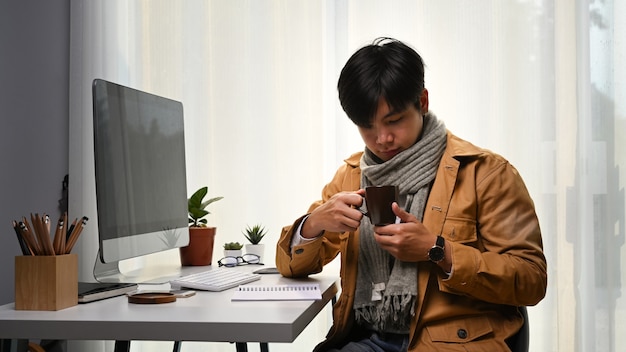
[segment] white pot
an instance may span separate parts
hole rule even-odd
[[[246,254],[254,254],[258,256],[259,256],[260,263],[264,263],[263,256],[264,256],[265,244],[245,244],[245,250]]]
[[[239,257],[243,254],[241,249],[235,250],[226,250],[225,248],[224,253],[224,257]]]

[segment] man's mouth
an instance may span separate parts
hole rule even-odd
[[[400,150],[396,148],[396,149],[387,150],[383,151],[380,151],[381,154],[386,157],[386,160],[390,159],[394,156],[400,152]]]

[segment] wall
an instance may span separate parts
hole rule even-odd
[[[48,213],[55,223],[60,214],[59,201],[62,196],[62,181],[68,170],[69,58],[69,37],[70,11],[69,0],[47,1],[26,0],[20,1],[0,0],[0,120],[2,124],[0,131],[0,211],[0,298],[0,305],[14,301],[14,257],[20,253],[16,237],[10,222],[33,213]]]

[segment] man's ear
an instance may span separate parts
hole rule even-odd
[[[424,88],[419,98],[420,106],[420,112],[423,113],[427,113],[429,108],[428,90],[425,88]]]

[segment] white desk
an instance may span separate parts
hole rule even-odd
[[[337,278],[318,274],[306,279],[288,279],[276,274],[267,274],[254,283],[270,284],[289,283],[294,281],[319,282],[323,297],[322,301],[231,302],[233,289],[220,292],[209,292],[199,291],[196,295],[189,298],[179,298],[176,302],[163,304],[129,304],[125,295],[96,302],[83,304],[58,311],[15,311],[13,303],[0,306],[0,339],[46,339],[69,340],[108,340],[125,341],[138,340],[161,341],[196,341],[219,342],[293,342],[304,329],[337,293]],[[242,266],[232,270],[255,270],[258,266]]]

